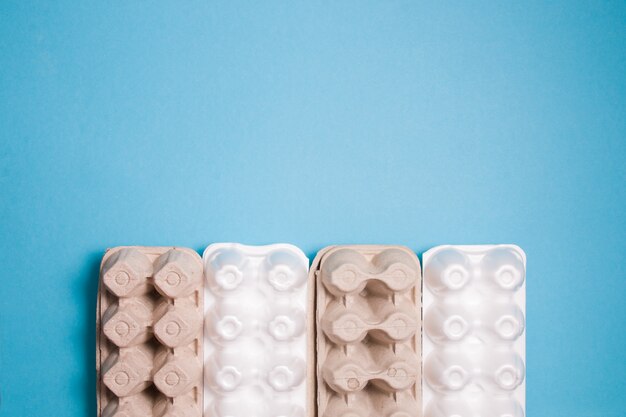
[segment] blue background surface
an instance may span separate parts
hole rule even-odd
[[[624,416],[626,405],[626,6],[625,2],[477,3],[339,2],[313,5],[296,2],[267,3],[41,2],[3,1],[0,5],[0,383],[0,416],[95,416],[94,323],[99,260],[105,248],[120,245],[181,245],[201,250],[211,242],[236,241],[251,244],[291,242],[312,256],[325,245],[344,243],[403,243],[420,253],[435,245],[447,243],[517,243],[528,255],[527,411],[530,417]]]

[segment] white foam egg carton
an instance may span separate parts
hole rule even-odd
[[[423,293],[423,382],[424,417],[523,417],[525,413],[525,279],[526,257],[519,247],[512,245],[447,246],[434,247],[423,255],[424,288]]]
[[[221,243],[208,246],[203,255],[205,281],[204,304],[205,319],[204,360],[204,417],[306,417],[313,407],[306,402],[314,388],[314,381],[309,378],[314,361],[309,346],[313,337],[312,321],[313,300],[308,293],[308,259],[297,247],[286,244],[259,246],[248,246],[232,243]]]

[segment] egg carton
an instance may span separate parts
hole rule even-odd
[[[310,274],[316,278],[317,380],[317,417],[417,417],[421,415],[421,276],[419,260],[413,252],[401,246],[330,246],[319,252],[313,263]]]
[[[205,373],[204,385],[205,417],[306,417],[313,414],[314,404],[308,402],[313,398],[314,380],[306,376],[313,375],[314,352],[311,345],[313,336],[312,318],[313,300],[308,291],[308,259],[297,247],[285,244],[261,246],[248,246],[237,244],[221,243],[208,246],[203,255],[205,279],[205,330],[204,351]]]
[[[423,383],[424,417],[523,417],[525,408],[525,254],[518,246],[510,245],[451,246],[434,247],[423,255],[424,277],[424,342]]]
[[[106,252],[101,264],[97,316],[97,339],[96,364],[98,379],[98,417],[137,417],[156,416],[198,417],[202,415],[203,400],[201,387],[203,370],[202,355],[203,333],[202,325],[203,295],[202,263],[198,254],[190,249],[170,247],[117,247]]]

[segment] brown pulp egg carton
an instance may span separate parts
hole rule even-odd
[[[172,247],[117,247],[106,251],[101,264],[97,314],[97,331],[98,417],[140,417],[154,416],[201,417],[203,408],[202,380],[203,370],[202,344],[203,340],[203,268],[200,256],[191,249]]]
[[[328,247],[319,252],[312,265],[311,272],[316,279],[317,379],[317,417],[421,417],[421,272],[419,260],[410,249],[400,246],[383,246],[355,245]]]

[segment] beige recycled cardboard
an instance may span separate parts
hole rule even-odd
[[[97,330],[96,365],[98,379],[97,386],[98,417],[138,417],[157,416],[202,417],[202,404],[203,282],[202,263],[198,254],[191,249],[171,247],[117,247],[106,251],[101,264],[96,324]]]
[[[407,248],[399,246],[354,245],[350,246],[330,246],[318,252],[310,271],[310,277],[316,281],[316,367],[317,417],[421,417],[421,272],[418,257]]]

